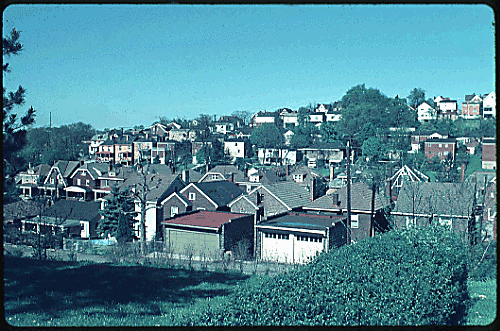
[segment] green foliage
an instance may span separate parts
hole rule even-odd
[[[2,151],[3,159],[3,202],[7,203],[16,199],[15,197],[16,193],[14,179],[14,175],[25,167],[25,160],[20,156],[18,152],[26,143],[26,136],[27,128],[35,122],[35,110],[31,106],[21,118],[11,111],[16,107],[22,106],[25,102],[25,98],[26,90],[21,86],[14,92],[8,92],[3,86],[3,147]],[[3,37],[3,56],[8,58],[12,55],[17,55],[22,51],[23,46],[19,41],[20,33],[13,28],[8,37]],[[10,72],[9,64],[4,59],[3,70],[4,74]]]
[[[426,101],[425,96],[425,92],[426,91],[421,88],[414,88],[409,94],[407,98],[408,102],[408,105],[414,108],[415,109],[421,104]]]
[[[253,130],[250,139],[251,143],[255,145],[259,148],[278,148],[284,144],[284,139],[283,132],[282,128],[270,123],[266,123]]]
[[[388,152],[387,145],[379,138],[375,136],[371,136],[365,140],[362,145],[362,152],[363,156],[368,157],[370,161],[375,162],[380,160],[386,157]]]
[[[136,221],[134,218],[134,204],[127,191],[122,191],[115,185],[110,193],[110,196],[105,207],[100,213],[104,217],[98,221],[97,233],[101,236],[107,237],[109,235],[114,237],[119,241],[123,242],[132,240],[134,235],[133,226]]]
[[[335,325],[443,325],[458,324],[462,322],[468,300],[466,253],[460,240],[454,233],[440,227],[427,227],[393,231],[321,255],[313,262],[289,274],[277,276],[271,279],[259,278],[251,285],[239,286],[233,294],[229,295],[224,303],[187,317],[180,322],[184,325]]]

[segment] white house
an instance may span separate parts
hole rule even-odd
[[[340,113],[330,112],[328,112],[324,115],[326,115],[326,121],[329,122],[337,122],[341,120],[342,116]]]
[[[437,115],[435,109],[433,108],[425,102],[422,103],[422,104],[417,107],[417,111],[418,121],[421,122],[425,122],[430,120],[437,119]]]
[[[297,112],[292,112],[294,113],[284,113],[280,114],[281,119],[282,117],[284,127],[291,126],[297,126],[298,124],[298,116]]]
[[[224,150],[226,154],[230,156],[233,160],[237,158],[244,158],[245,156],[245,140],[235,139],[233,140],[229,140],[224,142]]]
[[[320,112],[316,112],[316,113],[309,114],[309,120],[312,124],[313,123],[318,126],[319,125],[324,121],[325,114]]]
[[[288,130],[288,131],[284,133],[285,144],[288,146],[290,143],[291,139],[294,134],[295,133],[291,130]]]
[[[288,164],[293,166],[296,162],[296,151],[286,149],[266,148],[258,148],[258,159],[260,164],[271,165],[278,165],[281,161],[284,165]]]
[[[493,91],[487,95],[483,100],[483,106],[482,104],[483,110],[483,117],[486,118],[496,117],[496,95],[494,91]]]

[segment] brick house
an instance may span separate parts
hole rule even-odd
[[[446,139],[432,139],[426,140],[424,144],[425,148],[425,154],[428,159],[432,159],[437,156],[441,161],[449,157],[451,157],[454,161],[456,149],[456,139],[452,138]]]
[[[123,137],[120,139],[115,141],[114,146],[114,164],[118,163],[123,165],[127,165],[129,166],[134,164],[134,156],[133,143],[131,139],[127,137]]]
[[[496,138],[488,138],[484,137],[482,143],[482,169],[495,170],[496,168]]]
[[[53,196],[60,197],[64,195],[64,189],[72,185],[72,180],[70,177],[77,168],[84,164],[82,160],[82,162],[76,161],[63,161],[59,160],[52,166],[43,183],[38,188],[42,195],[48,195]]]
[[[356,242],[373,235],[374,231],[385,231],[390,227],[384,213],[385,208],[391,206],[392,203],[385,191],[376,192],[374,203],[374,226],[370,232],[371,225],[372,191],[366,183],[362,182],[358,182],[351,185],[351,240]],[[308,204],[303,207],[303,211],[327,212],[345,216],[347,215],[347,187],[345,186],[332,193],[323,196]]]
[[[410,137],[411,143],[411,152],[414,153],[419,151],[422,143],[429,139],[437,138],[440,139],[447,139],[448,137],[448,133],[444,132],[426,131],[417,131],[419,132],[412,133]]]
[[[71,181],[71,185],[64,188],[66,198],[75,198],[83,200],[96,200],[103,197],[111,191],[106,179],[108,172],[113,170],[112,169],[111,165],[103,163],[89,163],[81,165],[78,169],[76,169],[70,177]]]
[[[461,117],[468,119],[477,118],[479,118],[482,114],[482,98],[478,95],[473,94],[471,95],[466,95],[465,98],[465,102],[462,103],[462,108]]]

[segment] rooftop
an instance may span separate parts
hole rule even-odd
[[[301,213],[291,212],[284,215],[281,215],[271,219],[259,223],[257,227],[263,226],[282,227],[302,229],[317,230],[325,230],[326,227],[330,227],[334,224],[337,223],[346,218],[345,216],[322,213],[323,214]]]
[[[231,221],[248,215],[236,213],[232,213],[216,211],[207,211],[201,210],[190,214],[180,215],[171,219],[161,222],[164,224],[173,224],[193,226],[203,227],[218,228],[223,224]]]

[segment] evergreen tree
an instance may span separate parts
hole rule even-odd
[[[101,212],[102,218],[98,221],[97,233],[102,236],[107,237],[109,235],[114,237],[118,240],[122,240],[127,241],[131,240],[133,233],[133,226],[136,221],[134,219],[135,214],[133,201],[130,197],[128,191],[120,191],[118,187],[114,186],[107,201],[105,208]]]

